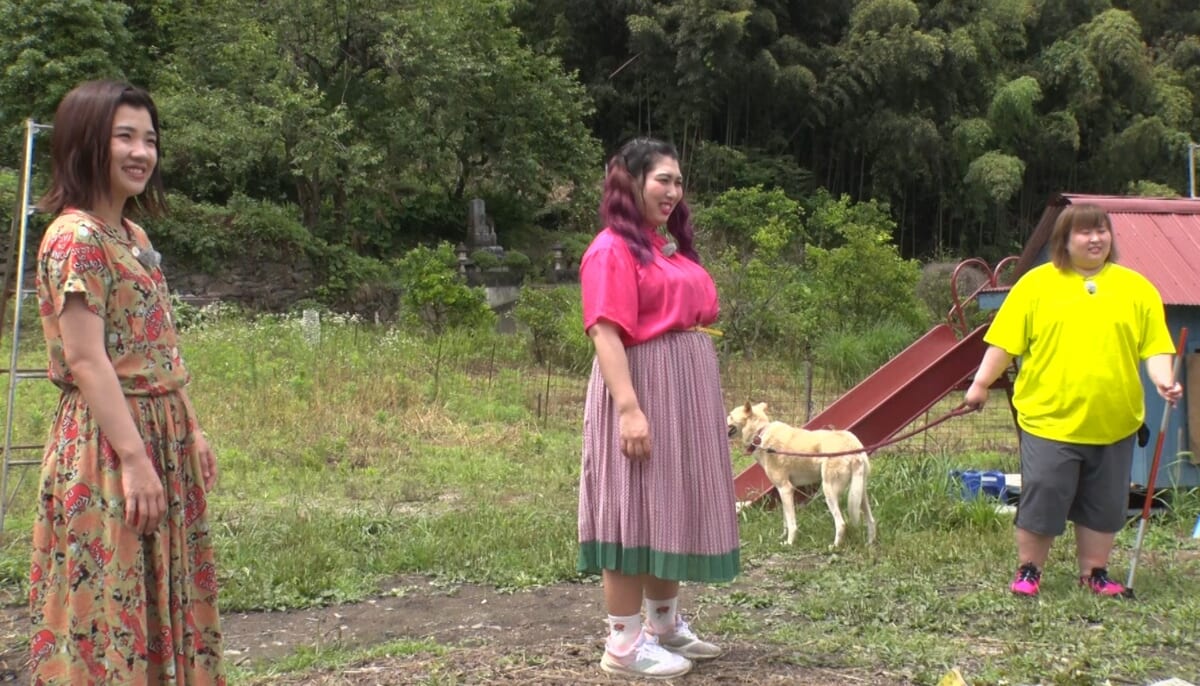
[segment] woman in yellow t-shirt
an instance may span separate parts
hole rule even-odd
[[[1167,328],[1161,296],[1144,276],[1117,264],[1111,220],[1103,209],[1087,204],[1067,206],[1059,215],[1049,240],[1051,262],[1030,270],[1014,285],[984,338],[989,346],[964,400],[970,407],[983,407],[990,387],[1016,357],[1021,361],[1012,397],[1021,430],[1021,498],[1016,518],[1017,573],[1009,588],[1017,595],[1033,596],[1038,593],[1042,569],[1054,539],[1064,531],[1067,520],[1075,523],[1079,583],[1098,595],[1119,596],[1125,587],[1109,578],[1107,568],[1115,536],[1124,524],[1135,435],[1145,416],[1139,365],[1144,360],[1147,374],[1163,398],[1174,404],[1183,390],[1173,379],[1171,361],[1174,347]]]

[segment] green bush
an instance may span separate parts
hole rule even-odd
[[[487,250],[480,249],[475,251],[470,254],[470,260],[479,271],[486,271],[497,268],[501,265],[501,260],[495,253]]]
[[[532,266],[532,260],[524,253],[514,250],[507,250],[504,255],[503,261],[503,265],[516,274],[522,275],[529,271]]]
[[[957,262],[930,262],[922,267],[921,275],[915,287],[916,296],[925,306],[930,316],[931,321],[940,321],[945,319],[953,306],[953,295],[951,289],[951,278],[954,270],[957,266]],[[978,284],[979,278],[976,270],[971,270],[972,284],[962,284],[972,288]],[[964,287],[963,297],[970,291]]]
[[[329,245],[315,239],[308,252],[318,270],[318,276],[321,282],[316,291],[317,300],[323,305],[338,310],[357,310],[361,306],[385,307],[390,312],[401,289],[394,275],[384,262],[358,254],[347,245]]]
[[[324,242],[313,237],[300,223],[297,210],[294,206],[277,204],[235,195],[225,206],[193,201],[179,194],[169,194],[169,211],[165,216],[146,223],[157,250],[169,255],[183,266],[211,273],[218,271],[222,262],[230,258],[243,259],[248,256],[263,255],[283,256],[293,252],[305,252],[317,257],[325,246]]]
[[[419,245],[394,262],[401,291],[401,316],[435,335],[451,329],[495,326],[495,314],[487,305],[484,289],[469,287],[458,275],[456,254],[449,242],[442,242],[435,249]]]
[[[582,307],[579,285],[565,285],[553,287],[526,287],[522,289],[513,316],[530,331],[530,351],[535,360],[542,364],[551,364],[566,370],[584,373],[590,368],[593,355],[593,347],[582,326]]]
[[[595,237],[594,233],[567,232],[559,235],[558,243],[563,247],[563,258],[564,262],[570,265],[578,265],[591,242]]]
[[[169,210],[165,216],[146,223],[146,228],[157,250],[167,256],[172,262],[186,269],[192,269],[211,274],[216,273],[225,259],[236,253],[246,237],[240,237],[232,229],[231,211],[224,207],[202,202],[194,202],[184,196],[172,193],[168,195]]]
[[[12,169],[0,167],[0,229],[6,232],[11,230],[12,217],[16,207],[17,195],[17,189],[19,185],[19,171]]]
[[[706,206],[697,208],[695,219],[707,268],[714,278],[721,301],[721,315],[716,327],[725,332],[720,344],[725,353],[738,352],[748,356],[767,351],[777,344],[793,352],[808,350],[812,329],[811,303],[813,299],[806,286],[802,262],[802,248],[805,238],[800,205],[782,191],[753,187],[732,189],[723,193]]]
[[[1149,180],[1137,180],[1128,182],[1125,191],[1126,195],[1145,197],[1168,198],[1177,198],[1181,196],[1175,189],[1168,185]]]
[[[911,329],[924,328],[930,320],[927,306],[917,297],[916,288],[921,275],[920,265],[914,260],[904,259],[892,239],[895,223],[888,214],[886,206],[874,201],[853,203],[847,196],[835,198],[823,189],[809,199],[809,219],[807,226],[812,242],[806,250],[806,267],[811,273],[818,311],[836,313],[838,323],[846,329],[865,331],[876,325],[882,312]]]

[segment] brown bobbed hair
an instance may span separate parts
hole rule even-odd
[[[679,156],[674,146],[664,141],[643,136],[626,142],[607,164],[603,195],[600,208],[601,222],[625,240],[635,258],[644,265],[652,261],[651,242],[644,229],[644,219],[638,203],[645,177],[662,158],[678,160]],[[694,232],[690,219],[690,210],[682,197],[667,220],[667,230],[675,239],[680,254],[699,263],[699,257],[694,246]]]
[[[1111,219],[1106,211],[1094,204],[1066,205],[1057,218],[1049,240],[1049,251],[1051,260],[1058,269],[1065,270],[1071,267],[1068,245],[1072,231],[1077,228],[1086,228],[1105,227],[1111,235],[1113,231]],[[1115,236],[1105,262],[1116,262],[1118,256]]]
[[[60,103],[56,111],[51,141],[52,178],[50,188],[37,204],[42,211],[57,214],[68,206],[91,209],[111,192],[110,169],[112,126],[116,110],[123,105],[148,110],[155,133],[161,133],[157,109],[148,92],[129,84],[108,79],[84,82],[69,92]],[[165,192],[160,171],[163,154],[160,137],[157,147],[157,161],[143,194],[127,199],[123,212],[159,216],[166,211]]]

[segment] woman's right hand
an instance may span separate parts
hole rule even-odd
[[[977,410],[983,408],[986,404],[989,394],[989,385],[985,385],[978,381],[973,381],[967,391],[964,398],[964,402],[967,407]]]
[[[639,406],[632,409],[621,412],[618,417],[621,450],[628,458],[634,461],[642,461],[650,459],[651,443],[647,419]]]
[[[163,484],[148,455],[144,454],[121,460],[121,473],[122,489],[125,500],[125,524],[142,534],[150,534],[157,530],[167,510]]]

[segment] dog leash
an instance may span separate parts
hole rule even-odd
[[[752,453],[759,449],[778,455],[796,457],[836,457],[861,453],[872,453],[882,448],[902,441],[929,430],[950,419],[979,411],[979,407],[972,407],[963,402],[948,412],[920,427],[891,438],[860,449],[850,450],[828,453],[802,453],[781,451],[770,448],[762,448],[762,433],[766,427],[758,431],[746,449],[746,453]]]

